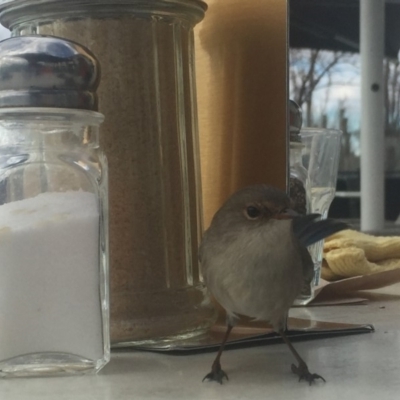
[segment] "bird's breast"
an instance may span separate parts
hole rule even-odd
[[[237,313],[264,320],[274,319],[276,315],[286,313],[296,297],[300,292],[303,280],[301,260],[296,246],[294,246],[291,230],[290,221],[272,221],[268,225],[257,229],[240,231],[235,235],[231,235],[230,240],[221,241],[221,248],[216,253],[214,248],[213,255],[205,254],[207,267],[205,276],[207,285],[215,297],[229,313]]]

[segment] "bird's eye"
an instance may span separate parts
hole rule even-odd
[[[246,209],[246,216],[250,219],[255,219],[259,217],[261,213],[261,212],[257,207],[253,206],[248,206]]]

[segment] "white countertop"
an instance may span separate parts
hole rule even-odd
[[[210,353],[186,356],[178,356],[132,351],[122,351],[114,352],[110,363],[96,376],[56,378],[0,379],[0,400],[48,400],[134,400],[149,399],[228,400],[245,399],[298,400],[377,399],[382,400],[399,398],[400,389],[400,283],[375,293],[369,292],[369,305],[351,305],[299,308],[291,310],[291,316],[306,318],[312,315],[315,320],[338,322],[373,323],[376,329],[374,333],[315,340],[295,343],[296,348],[308,363],[311,372],[319,373],[326,379],[326,383],[319,381],[310,387],[306,382],[298,382],[296,377],[290,370],[293,359],[285,344],[280,344],[225,351],[222,360],[222,366],[231,379],[222,385],[215,382],[201,382],[204,375],[209,372],[215,353]]]

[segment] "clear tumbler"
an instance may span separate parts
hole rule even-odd
[[[302,151],[303,164],[307,171],[306,189],[307,197],[307,213],[320,213],[322,219],[326,219],[328,214],[329,208],[335,195],[341,144],[341,131],[333,129],[317,128],[303,128],[300,132]],[[313,295],[314,286],[318,285],[321,271],[322,258],[323,240],[309,247],[309,249],[314,262],[315,276],[310,288],[306,288],[296,303],[305,304],[311,300]]]

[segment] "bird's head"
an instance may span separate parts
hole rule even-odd
[[[232,226],[237,224],[256,225],[262,224],[274,219],[287,219],[292,217],[296,213],[291,209],[292,204],[290,199],[285,192],[271,186],[265,185],[254,185],[240,190],[233,194],[223,205],[216,214],[213,220],[213,224],[231,225]]]

